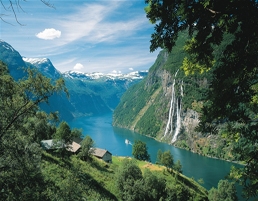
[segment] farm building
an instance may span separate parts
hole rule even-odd
[[[52,139],[46,140],[42,140],[41,143],[42,148],[46,150],[50,150],[62,148],[66,147],[67,150],[71,152],[75,153],[79,150],[81,146],[80,143],[82,140],[81,138],[78,138],[74,139],[72,143],[68,145],[63,143],[62,141],[56,141]]]
[[[91,152],[92,154],[92,155],[105,161],[105,162],[112,163],[112,155],[108,150],[97,148],[93,148]]]

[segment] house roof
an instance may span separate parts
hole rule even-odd
[[[69,147],[67,149],[68,151],[75,152],[81,147],[81,145],[73,141],[71,145],[69,145]]]
[[[55,143],[53,139],[49,139],[51,140],[43,140],[41,141],[41,145],[45,150],[56,149],[63,147],[67,147],[67,150],[72,152],[76,152],[81,146],[80,144],[74,141],[73,140],[72,144],[68,145],[64,145],[64,143],[60,141],[56,142]]]
[[[53,146],[53,140],[52,139],[50,140],[42,140],[41,142],[41,146],[45,149],[47,150],[52,148]]]
[[[55,143],[53,139],[48,139],[50,140],[42,140],[41,142],[41,146],[46,150],[58,148],[60,148],[64,146],[64,143],[60,141],[56,141]]]
[[[110,153],[108,154],[112,155],[108,150],[97,148],[93,148],[92,151],[93,149],[92,154],[92,155],[102,158],[106,153]]]

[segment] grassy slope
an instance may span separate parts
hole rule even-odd
[[[63,160],[48,153],[43,153],[43,160],[42,171],[43,173],[44,181],[48,187],[47,192],[48,196],[54,199],[62,200],[61,197],[64,196],[68,197],[73,200],[81,200],[82,197],[88,200],[119,200],[116,185],[116,173],[124,158],[125,157],[119,157],[113,156],[113,164],[108,164],[100,160],[95,158],[90,162],[85,162],[77,158],[73,155]],[[196,182],[193,180],[188,178],[181,174],[169,174],[164,167],[142,161],[136,161],[143,173],[148,167],[155,174],[165,178],[167,183],[181,185],[185,188],[189,188],[192,193],[196,195],[201,195],[201,197],[207,197],[207,191]]]

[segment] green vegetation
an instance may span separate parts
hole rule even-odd
[[[79,158],[85,161],[87,161],[91,159],[91,155],[94,149],[93,150],[94,145],[94,141],[88,136],[86,136],[81,143],[81,149],[79,154],[78,155]]]
[[[210,189],[208,195],[209,201],[237,201],[238,199],[237,200],[236,190],[234,184],[229,182],[228,180],[220,180],[218,184],[218,189],[214,188]]]
[[[187,76],[196,72],[202,73],[209,71],[212,77],[205,101],[201,110],[201,116],[198,131],[205,133],[210,133],[215,134],[220,133],[228,139],[232,145],[232,152],[236,160],[246,162],[246,167],[234,174],[238,174],[235,179],[243,185],[246,198],[252,197],[258,195],[258,177],[257,166],[258,162],[257,158],[258,152],[257,146],[258,140],[257,130],[258,126],[257,119],[258,108],[257,95],[257,83],[258,61],[257,57],[258,47],[258,38],[257,33],[258,25],[257,21],[258,13],[258,5],[256,0],[230,0],[222,1],[202,0],[178,1],[146,0],[147,5],[146,10],[147,16],[155,26],[154,32],[151,36],[151,43],[150,50],[153,51],[159,47],[165,48],[169,51],[172,51],[178,38],[182,31],[188,31],[189,40],[185,41],[184,49],[187,54],[182,63],[182,68]],[[221,124],[225,125],[221,133]]]
[[[171,53],[169,53],[165,50],[161,51],[156,61],[149,71],[149,75],[145,80],[128,89],[122,97],[120,102],[114,112],[113,119],[113,123],[115,126],[127,128],[137,132],[154,138],[160,141],[164,134],[168,116],[171,97],[167,91],[171,85],[172,79],[175,73],[180,67],[185,56],[183,49],[184,43],[187,38],[187,33],[182,31]],[[232,154],[232,144],[230,144],[228,139],[219,136],[197,133],[191,125],[187,125],[187,128],[182,127],[180,133],[179,137],[175,144],[178,147],[193,151],[206,156],[221,158],[228,160],[234,160],[234,156]],[[179,86],[183,82],[182,115],[185,115],[193,110],[200,114],[204,104],[211,78],[211,73],[193,74],[186,76],[182,70],[179,70],[177,74],[175,86],[176,90],[176,96],[178,96],[180,92]],[[161,140],[168,142],[172,142],[170,138]],[[167,81],[164,81],[166,76],[170,76]],[[224,43],[219,47],[223,49]]]
[[[85,199],[90,200],[158,200],[161,198],[164,200],[171,200],[172,197],[177,200],[189,200],[197,198],[200,200],[207,200],[207,192],[204,188],[200,186],[194,181],[179,174],[175,177],[176,172],[171,174],[164,171],[164,168],[150,163],[129,158],[117,157],[113,157],[113,164],[108,164],[98,159],[94,158],[90,161],[82,161],[77,156],[73,155],[63,160],[48,153],[43,152],[42,171],[46,189],[45,196],[50,200],[81,200]]]
[[[139,159],[137,160],[150,161],[150,156],[148,152],[148,147],[147,149],[146,143],[145,143],[141,141],[137,140],[133,145],[132,156],[133,154],[134,158]]]
[[[168,173],[164,171],[163,168],[144,161],[138,161],[134,159],[126,159],[119,157],[113,157],[113,164],[108,164],[91,156],[90,151],[94,144],[93,140],[87,136],[82,142],[82,147],[77,156],[69,151],[73,138],[81,135],[81,131],[77,129],[70,129],[69,125],[65,122],[58,123],[57,117],[55,113],[47,114],[41,111],[38,107],[40,103],[47,102],[49,97],[54,93],[66,91],[62,78],[54,83],[49,79],[34,71],[29,69],[27,72],[27,77],[19,81],[14,81],[7,71],[7,67],[2,63],[0,63],[0,106],[2,118],[0,124],[0,194],[1,200],[56,200],[60,201],[77,200],[156,200],[160,198],[171,201],[172,197],[178,200],[185,200],[185,198],[203,200],[207,200],[207,191],[192,180],[174,172]],[[40,142],[46,139],[55,139],[56,146],[46,152],[40,146]],[[148,159],[149,155],[140,156],[140,159]],[[147,145],[139,147],[144,147],[147,152]]]
[[[175,171],[182,174],[182,166],[180,162],[180,160],[179,160],[175,163],[174,164],[173,156],[169,150],[164,152],[163,154],[161,150],[158,150],[157,155],[157,159],[156,164],[162,165],[166,167],[168,171],[171,170],[172,167],[173,171]]]

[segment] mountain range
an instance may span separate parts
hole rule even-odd
[[[17,80],[18,80],[25,76],[22,67],[26,68],[30,67],[35,68],[41,73],[54,81],[55,80],[61,77],[65,80],[65,84],[69,92],[69,98],[64,94],[56,94],[51,97],[48,105],[41,105],[41,108],[48,112],[53,111],[58,111],[60,119],[63,120],[69,121],[76,117],[82,116],[97,115],[108,113],[112,112],[118,104],[123,93],[131,86],[146,77],[148,73],[147,71],[142,71],[132,72],[128,74],[106,74],[94,72],[95,73],[85,73],[74,71],[70,71],[62,73],[55,68],[51,61],[47,58],[32,58],[22,57],[18,51],[14,49],[11,45],[0,39],[0,60],[7,64],[10,74]]]

